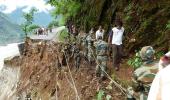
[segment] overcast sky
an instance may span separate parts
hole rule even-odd
[[[7,14],[11,13],[17,9],[19,8],[23,8],[22,9],[23,12],[27,12],[33,7],[37,8],[39,11],[40,12],[44,12],[49,13],[47,12],[53,8],[48,4],[46,4],[46,0],[0,0],[0,11],[4,13],[8,13]]]

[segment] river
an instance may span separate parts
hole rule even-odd
[[[17,87],[17,83],[19,79],[20,73],[19,67],[17,68],[16,66],[15,68],[7,66],[4,65],[4,59],[8,57],[15,56],[20,54],[19,51],[18,47],[18,43],[11,43],[13,44],[9,44],[5,46],[0,46],[0,100],[16,100],[16,98],[17,97],[13,96],[14,91],[15,92]]]

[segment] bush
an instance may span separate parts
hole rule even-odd
[[[135,69],[139,68],[142,64],[142,60],[139,53],[138,51],[134,57],[129,59],[127,63],[129,63],[127,64],[131,66]]]
[[[160,56],[161,58],[164,54],[164,52],[162,51],[157,52],[156,55],[155,53],[156,59],[160,59]]]

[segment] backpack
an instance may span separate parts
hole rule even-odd
[[[98,57],[99,56],[103,56],[107,55],[108,45],[106,42],[102,41],[101,41],[97,44],[96,49]]]

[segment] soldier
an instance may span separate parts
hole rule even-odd
[[[91,64],[92,64],[93,58],[93,45],[94,39],[92,39],[92,33],[90,32],[86,39],[87,43],[88,51],[88,60],[90,63]]]
[[[158,62],[154,61],[154,52],[155,52],[151,46],[146,46],[142,48],[140,52],[140,55],[143,61],[143,65],[135,70],[133,74],[133,86],[134,94],[130,94],[137,98],[140,98],[140,100],[147,100],[147,96],[150,88],[150,86],[158,70]],[[131,100],[133,99],[129,99],[127,100]],[[128,91],[129,93],[131,92],[129,91]],[[132,90],[131,93],[133,93]]]
[[[106,78],[106,74],[105,74],[107,66],[108,54],[108,44],[104,41],[102,40],[102,36],[99,36],[98,39],[100,39],[96,42],[95,43],[96,51],[97,55],[97,59],[96,74],[98,78],[98,76],[102,79],[100,80],[104,80]]]
[[[79,45],[75,43],[73,43],[73,48],[72,55],[74,59],[75,63],[76,71],[79,69],[80,65],[81,58]]]
[[[88,50],[88,46],[87,39],[86,39],[88,35],[88,33],[87,34],[86,32],[82,38],[83,51],[84,52],[83,56],[84,56],[86,60],[87,58]]]

